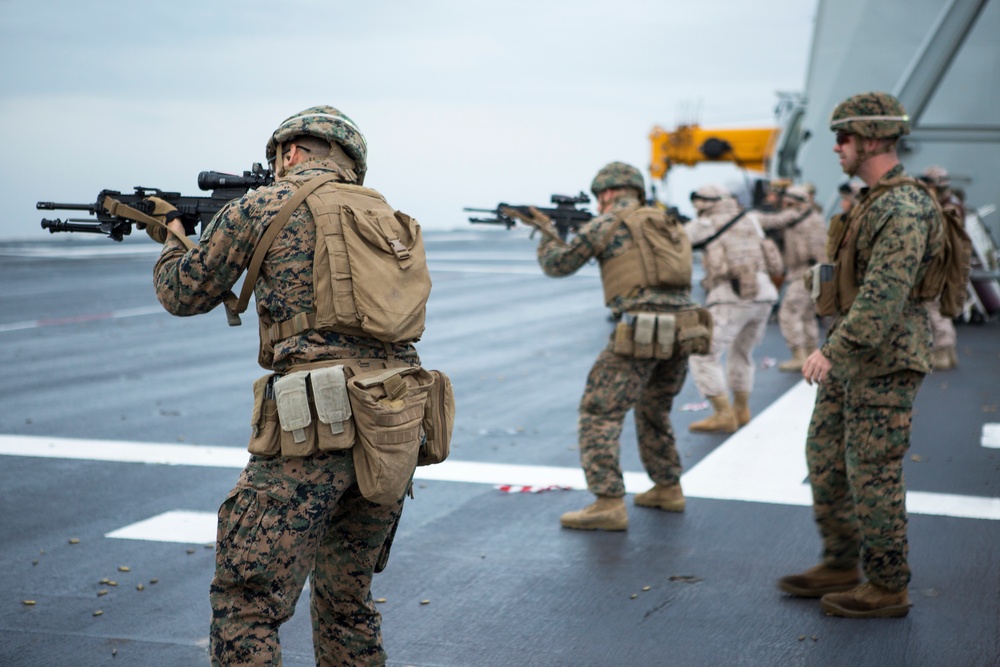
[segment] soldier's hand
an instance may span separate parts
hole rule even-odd
[[[510,207],[501,207],[501,213],[510,217],[515,218],[527,225],[539,230],[544,235],[557,240],[562,241],[552,223],[551,218],[541,212],[536,207],[528,207],[528,214],[525,213],[518,209]]]
[[[162,244],[167,240],[168,232],[165,226],[172,221],[180,217],[181,213],[170,203],[158,197],[147,197],[144,201],[153,205],[153,209],[150,215],[164,224],[164,227],[150,224],[145,226],[146,233],[156,242]]]
[[[817,350],[810,355],[803,364],[802,373],[805,380],[810,386],[814,382],[821,383],[825,380],[832,367],[832,363],[825,357],[821,351]]]

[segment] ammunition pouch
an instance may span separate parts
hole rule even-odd
[[[616,328],[611,344],[611,351],[618,355],[640,359],[669,359],[677,357],[686,357],[692,354],[706,354],[710,351],[712,332],[712,319],[710,313],[702,307],[688,310],[666,313],[634,313],[626,314]]]

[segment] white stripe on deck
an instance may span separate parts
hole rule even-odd
[[[981,443],[983,447],[990,448],[1000,448],[1000,423],[988,423],[983,425]]]

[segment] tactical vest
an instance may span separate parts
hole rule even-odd
[[[334,174],[327,174],[304,183],[270,224],[255,251],[245,282],[252,290],[261,263],[273,239],[303,199],[315,222],[316,236],[313,258],[313,310],[299,313],[282,322],[274,322],[263,312],[260,318],[260,345],[259,360],[264,367],[271,367],[274,343],[311,329],[377,339],[385,344],[415,341],[422,335],[431,283],[419,224],[411,217],[390,207],[383,196],[374,190],[357,185],[333,182]],[[241,294],[240,306],[246,305]]]
[[[609,306],[616,297],[625,297],[642,288],[654,287],[663,288],[687,288],[691,287],[692,265],[692,251],[690,239],[678,221],[657,207],[636,206],[625,209],[619,213],[597,246],[595,254],[600,255],[620,225],[624,224],[632,237],[632,244],[621,254],[605,259],[600,259],[601,275],[604,292],[605,303]]]
[[[831,224],[831,231],[836,230],[836,236],[831,238],[831,245],[834,250],[835,275],[837,295],[837,306],[840,313],[847,313],[861,289],[855,282],[855,264],[857,245],[857,238],[862,220],[879,197],[892,189],[905,185],[911,185],[919,188],[927,194],[939,218],[944,222],[941,209],[934,195],[925,184],[907,175],[903,175],[876,184],[865,199],[854,206],[843,219]],[[919,301],[933,300],[942,293],[944,252],[937,254],[920,281],[911,289],[910,298]],[[943,229],[937,233],[943,234]]]

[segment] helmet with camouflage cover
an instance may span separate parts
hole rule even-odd
[[[841,102],[833,111],[830,121],[830,130],[836,132],[845,132],[872,139],[894,138],[910,133],[909,119],[902,105],[896,97],[884,92],[868,92],[854,95]]]
[[[365,137],[352,119],[334,107],[324,105],[311,107],[288,118],[280,124],[267,142],[266,155],[269,162],[275,159],[279,145],[297,136],[310,135],[339,146],[354,160],[359,184],[363,184],[364,178],[367,168],[367,146]]]
[[[605,190],[616,188],[633,188],[641,198],[645,196],[645,188],[643,176],[635,167],[622,162],[612,162],[602,168],[592,181],[591,190],[595,197]]]
[[[950,185],[950,178],[947,170],[939,166],[930,166],[923,170],[918,179],[936,188],[943,189],[947,189]]]

